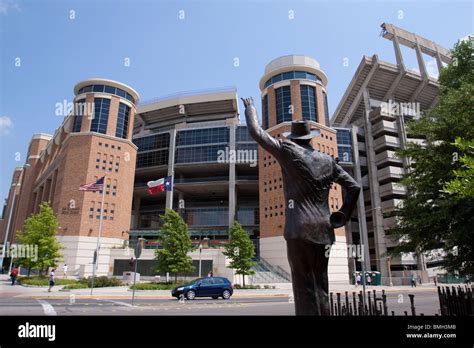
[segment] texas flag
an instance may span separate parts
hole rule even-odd
[[[148,187],[147,192],[151,195],[161,192],[168,191],[172,191],[172,176],[165,176],[167,177],[163,178],[153,181],[149,181],[147,184]]]

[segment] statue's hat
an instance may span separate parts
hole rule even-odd
[[[296,139],[307,140],[311,139],[320,135],[320,131],[317,129],[311,129],[310,126],[309,122],[305,121],[293,121],[291,125],[291,132],[286,132],[282,133],[283,136],[289,139]]]

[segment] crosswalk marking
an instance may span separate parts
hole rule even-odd
[[[41,305],[44,311],[45,315],[57,315],[56,311],[54,310],[53,306],[46,301],[38,299],[37,300]]]

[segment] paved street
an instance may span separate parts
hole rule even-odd
[[[200,298],[190,301],[186,300],[181,302],[171,297],[169,291],[137,291],[134,306],[131,305],[132,292],[126,287],[106,288],[94,289],[94,297],[90,297],[90,289],[63,291],[57,286],[50,294],[45,287],[26,287],[18,285],[11,286],[3,276],[0,280],[0,315],[294,315],[294,304],[292,304],[291,287],[287,285],[279,289],[241,290],[235,290],[234,295],[230,300]],[[404,315],[404,310],[411,314],[408,294],[415,294],[415,306],[418,314],[433,315],[438,313],[439,304],[436,289],[432,286],[424,286],[413,289],[408,287],[386,288],[388,306],[389,312],[394,311],[396,315]],[[360,290],[350,286],[330,287],[334,293],[341,292],[343,297],[344,291],[351,292]],[[377,296],[381,296],[381,288],[373,287],[369,290],[377,289]]]

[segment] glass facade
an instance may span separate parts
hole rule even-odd
[[[268,121],[268,95],[265,95],[263,99],[263,127],[265,130],[268,129],[269,126]]]
[[[136,139],[133,139],[133,142],[138,148],[137,160],[136,167],[140,168],[163,165],[167,165],[169,158],[169,153],[170,133],[162,133]]]
[[[337,140],[338,150],[338,157],[340,162],[345,163],[353,163],[352,148],[352,135],[350,129],[340,128],[336,128],[337,132],[336,136]]]
[[[107,128],[109,111],[110,107],[110,99],[102,98],[94,98],[94,116],[92,120],[91,125],[90,131],[99,133],[106,134]]]
[[[176,156],[175,160],[177,164],[184,163],[212,162],[217,162],[219,156],[219,151],[221,150],[225,152],[227,144],[220,145],[214,145],[198,146],[179,148],[176,149]]]
[[[275,90],[276,102],[277,124],[287,121],[292,121],[292,114],[290,113],[291,97],[291,91],[289,86],[284,86]]]
[[[185,216],[184,221],[190,226],[228,226],[228,207],[201,207],[197,208],[187,208],[185,211]]]
[[[116,131],[116,135],[114,136],[126,139],[127,137],[129,122],[130,111],[130,107],[122,103],[119,103],[119,107],[117,121]]]
[[[187,130],[179,131],[177,135],[176,146],[196,145],[200,144],[229,143],[229,129],[226,127],[219,127],[217,128],[208,128]]]
[[[237,211],[237,220],[240,224],[244,226],[257,225],[259,224],[259,208],[257,207],[239,207]]]
[[[153,150],[164,148],[168,148],[170,141],[170,133],[163,133],[161,134],[157,134],[150,136],[133,139],[133,143],[138,147],[138,152]]]
[[[326,126],[328,126],[329,128],[330,124],[329,114],[328,103],[327,94],[323,91],[324,105],[325,118]]]
[[[243,126],[238,126],[236,129],[236,143],[240,143],[238,142],[245,143],[256,143],[255,141],[251,136],[246,125],[241,125]]]
[[[149,167],[163,165],[167,165],[169,158],[169,149],[153,151],[142,153],[138,153],[137,158],[136,167],[139,168]]]
[[[128,99],[130,101],[135,104],[136,102],[132,95],[131,95],[127,92],[119,88],[114,87],[105,85],[89,85],[82,88],[78,91],[78,94],[95,92],[99,92],[117,95],[124,98]]]
[[[177,134],[176,145],[176,151],[175,164],[185,163],[216,162],[219,156],[219,151],[225,151],[229,141],[229,127],[217,127],[215,128],[211,128],[195,129],[179,131]]]
[[[313,121],[317,122],[317,113],[316,92],[315,87],[306,85],[300,85],[301,104],[302,110],[302,119],[306,121]]]
[[[278,74],[267,80],[264,86],[266,88],[275,83],[280,81],[294,79],[304,79],[321,82],[321,80],[314,74],[302,71],[289,71],[291,72],[287,72],[279,74]]]

